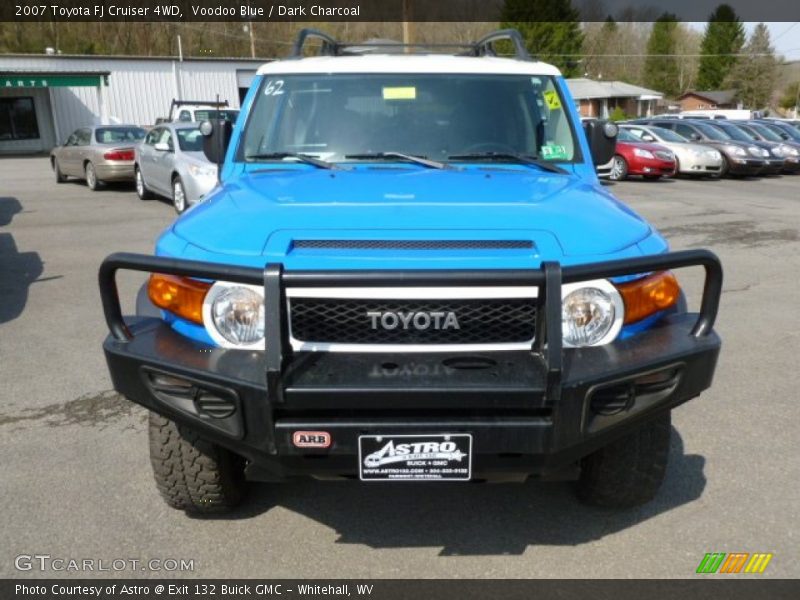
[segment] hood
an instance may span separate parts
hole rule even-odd
[[[411,258],[428,260],[466,254],[475,260],[485,257],[461,248],[425,253],[399,245],[388,252],[376,252],[368,247],[315,249],[309,241],[330,240],[505,240],[533,242],[527,250],[518,248],[530,266],[531,259],[558,260],[570,256],[609,255],[634,245],[652,233],[649,224],[599,186],[572,175],[553,174],[525,167],[497,166],[453,171],[385,166],[371,167],[359,166],[349,171],[332,171],[292,165],[241,174],[223,185],[208,200],[197,205],[174,223],[172,232],[199,251],[196,257],[209,259],[216,254],[274,258],[285,262],[317,252],[315,265],[334,258],[406,261]],[[495,251],[487,251],[495,262],[498,256]]]
[[[214,167],[216,170],[216,165],[208,160],[205,155],[202,151],[185,151],[181,153],[181,158],[184,162],[189,163],[196,164],[200,166],[207,167]]]
[[[669,148],[664,145],[657,143],[625,141],[617,141],[617,144],[621,146],[628,146],[632,148],[639,148],[647,150],[653,152],[669,150]]]

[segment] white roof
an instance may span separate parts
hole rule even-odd
[[[586,78],[574,78],[572,79],[567,79],[567,84],[574,99],[581,100],[607,98],[633,97],[643,100],[651,100],[663,98],[663,94],[657,91],[645,88],[620,81],[605,81],[593,80]]]
[[[431,73],[454,74],[497,74],[546,75],[557,76],[561,73],[556,67],[542,62],[495,57],[476,57],[430,54],[380,54],[370,53],[356,56],[322,56],[299,59],[288,59],[267,63],[258,69],[258,75],[273,74],[365,73]]]

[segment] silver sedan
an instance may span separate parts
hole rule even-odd
[[[673,131],[655,126],[632,124],[621,124],[621,128],[625,129],[638,138],[645,142],[656,143],[667,147],[676,155],[676,172],[682,175],[707,176],[719,177],[721,173],[722,165],[722,154],[715,149],[705,145],[694,143]]]
[[[170,199],[179,214],[200,200],[217,185],[217,166],[207,160],[202,151],[203,137],[195,123],[168,123],[153,128],[135,149],[135,179],[137,193],[141,199],[148,199],[154,194]]]
[[[131,181],[134,177],[134,147],[145,137],[146,131],[139,127],[131,125],[103,125],[79,128],[71,134],[63,144],[55,147],[49,155],[56,182],[63,183],[70,176],[85,180],[90,190],[98,190],[106,181]]]

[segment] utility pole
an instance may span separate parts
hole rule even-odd
[[[250,48],[251,58],[256,58],[255,49],[255,41],[253,29],[253,24],[251,20],[248,24],[249,37],[250,41]]]
[[[250,49],[251,58],[255,58],[256,54],[255,53],[255,40],[253,28],[253,24],[252,20],[248,20],[247,28],[249,33]],[[250,4],[249,0],[248,1],[248,15],[251,14],[250,8]]]
[[[413,25],[412,4],[412,0],[403,0],[402,8],[403,16],[402,28],[403,38],[403,44],[406,44],[405,52],[410,52],[412,49],[407,46],[413,43]]]

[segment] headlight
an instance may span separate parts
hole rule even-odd
[[[575,347],[596,346],[608,343],[615,339],[622,326],[624,315],[624,307],[620,294],[612,284],[604,279],[565,285],[562,288],[562,334],[565,347]]]
[[[755,146],[749,146],[747,150],[753,156],[759,157],[763,157],[762,150],[759,148]]]
[[[747,153],[744,148],[736,146],[731,146],[733,147],[728,147],[729,152],[734,155],[737,156],[746,156]]]
[[[706,152],[706,156],[711,159],[714,160],[719,160],[721,159],[721,155],[718,151],[714,150],[710,150]]]
[[[635,155],[642,158],[654,159],[654,155],[649,151],[645,149],[639,148],[634,148],[634,155]]]
[[[211,288],[206,296],[203,306],[203,322],[211,338],[221,347],[245,349],[264,349],[264,300],[262,288],[255,286],[224,282],[217,282]]]
[[[194,177],[216,177],[217,171],[215,166],[204,166],[191,164],[187,166],[189,171]]]
[[[776,154],[783,157],[792,156],[798,156],[798,150],[786,144],[782,144],[775,149]]]

